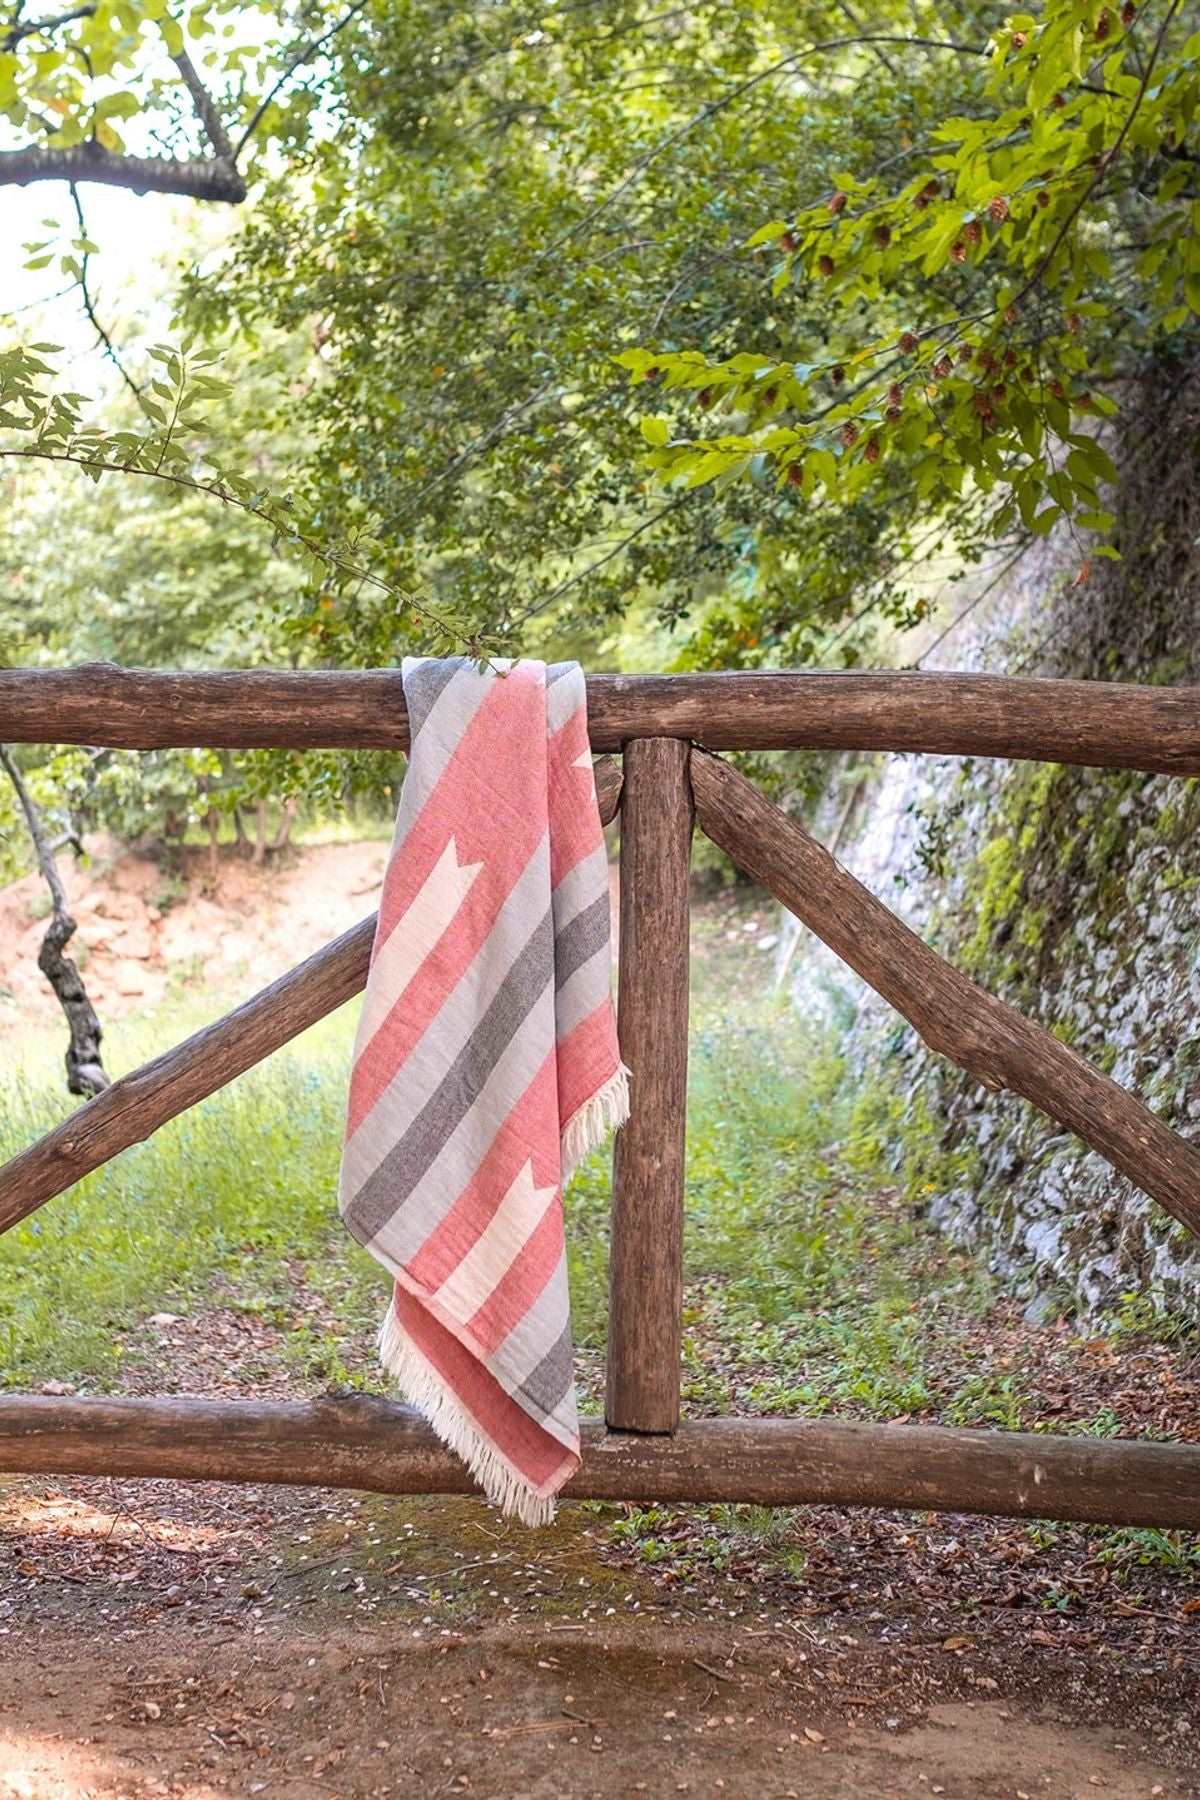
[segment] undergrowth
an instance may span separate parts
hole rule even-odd
[[[684,1404],[691,1414],[730,1412],[816,1416],[831,1411],[878,1419],[912,1416],[1005,1429],[1036,1428],[1019,1369],[979,1353],[980,1323],[996,1295],[984,1268],[926,1226],[921,1194],[895,1184],[832,1041],[771,992],[768,965],[750,950],[740,926],[749,902],[731,895],[695,910],[685,1259]],[[277,1327],[282,1375],[300,1387],[377,1385],[371,1342],[388,1286],[380,1269],[341,1229],[335,1193],[354,1009],[347,1009],[94,1174],[0,1239],[0,1383],[19,1388],[53,1378],[92,1388],[118,1387],[134,1367],[154,1379],[157,1334],[144,1323],[155,1311],[227,1306],[258,1314]],[[584,1406],[596,1406],[605,1336],[610,1195],[609,1156],[599,1152],[578,1172],[565,1201],[573,1318]],[[53,1064],[32,1058],[0,1100],[0,1157],[9,1155],[70,1109],[53,1082]],[[127,1068],[196,1025],[196,1017],[171,1009],[116,1034],[115,1066]],[[1105,1436],[1120,1425],[1093,1414],[1058,1421],[1058,1428]]]

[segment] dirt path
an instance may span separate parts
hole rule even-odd
[[[317,1491],[85,1480],[9,1482],[0,1511],[0,1794],[28,1800],[262,1793],[360,1796],[447,1792],[501,1797],[629,1794],[1049,1796],[1195,1794],[1200,1605],[1193,1588],[1113,1589],[1094,1571],[1086,1606],[1036,1607],[1028,1532],[989,1522],[807,1509],[801,1517],[804,1568],[772,1562],[767,1544],[751,1538],[733,1567],[650,1566],[626,1553],[611,1527],[627,1508],[565,1507],[551,1531],[531,1536],[476,1501],[358,1497]],[[1080,1579],[1068,1533],[1056,1574]],[[1000,1570],[1009,1590],[979,1588]]]
[[[187,1642],[186,1632],[75,1654],[64,1640],[44,1639],[32,1664],[0,1666],[0,1791],[48,1800],[79,1796],[244,1793],[374,1795],[442,1792],[511,1797],[708,1794],[779,1796],[973,1795],[1136,1796],[1182,1792],[1168,1768],[1109,1726],[1067,1725],[1051,1708],[1032,1716],[993,1700],[938,1702],[909,1730],[890,1729],[776,1673],[771,1654],[693,1630],[682,1649],[678,1631],[610,1629],[597,1653],[596,1635],[491,1625],[420,1640],[419,1632],[371,1628],[309,1636],[282,1632],[270,1625],[211,1647]],[[719,1683],[699,1664],[712,1657]]]

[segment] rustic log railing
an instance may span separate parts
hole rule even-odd
[[[1200,775],[1200,690],[962,675],[782,673],[588,678],[592,749],[623,754],[596,764],[602,816],[621,814],[622,924],[618,1001],[623,1055],[635,1071],[633,1117],[618,1138],[614,1166],[606,1419],[586,1422],[584,1465],[567,1492],[589,1498],[851,1503],[1164,1526],[1200,1527],[1200,1446],[812,1420],[679,1420],[688,983],[688,868],[693,821],[905,1016],[933,1050],[951,1058],[987,1089],[1016,1091],[1088,1144],[1192,1231],[1200,1234],[1200,1150],[1065,1044],[951,967],[715,751],[725,749],[850,749],[997,756]],[[470,1479],[416,1415],[387,1401],[235,1402],[0,1395],[0,1472],[136,1475],[359,1487],[389,1493],[470,1491]],[[0,671],[0,739],[149,749],[164,746],[406,748],[409,730],[397,671],[168,674],[98,665],[63,671]],[[0,1232],[230,1080],[362,990],[375,920],[368,919],[213,1026],[118,1082],[0,1169]]]

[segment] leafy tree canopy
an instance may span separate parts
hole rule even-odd
[[[280,599],[293,654],[343,662],[390,660],[402,644],[594,645],[632,607],[681,632],[685,661],[851,661],[879,616],[907,626],[927,608],[922,570],[947,545],[968,564],[997,544],[1006,555],[1062,520],[1104,539],[1109,462],[1099,423],[1120,409],[1124,380],[1195,328],[1197,39],[1187,35],[1181,0],[1108,8],[1093,0],[1053,0],[1031,13],[881,0],[867,24],[845,0],[663,8],[650,0],[374,1],[341,14],[271,15],[270,68],[288,68],[282,37],[315,28],[314,76],[293,111],[321,129],[277,123],[287,162],[267,172],[224,264],[196,269],[184,295],[187,326],[245,354],[280,330],[303,346],[304,372],[260,423],[292,433],[299,450],[282,491],[215,448],[227,408],[217,372],[164,356],[145,420],[123,436],[89,419],[79,396],[51,394],[52,364],[25,348],[0,363],[0,451],[137,471],[251,512],[312,556],[313,578]],[[251,121],[271,87],[257,71],[229,107]]]
[[[770,288],[790,317],[785,358],[746,343],[733,357],[715,357],[706,346],[633,348],[618,359],[640,378],[660,381],[675,399],[640,422],[654,466],[669,487],[763,474],[836,504],[872,491],[881,465],[900,460],[915,503],[936,516],[972,495],[992,534],[1020,529],[1043,536],[1063,519],[1104,535],[1115,522],[1099,496],[1116,472],[1094,424],[1118,412],[1120,386],[1146,356],[1195,329],[1200,308],[1200,193],[1190,136],[1200,92],[1200,32],[1188,36],[1180,4],[1112,7],[1099,0],[1051,0],[1040,13],[1013,14],[984,33],[947,36],[946,14],[918,27],[952,68],[951,116],[911,105],[901,81],[891,91],[897,153],[878,161],[851,138],[827,190],[758,227],[747,243],[770,263]],[[1092,553],[1113,558],[1119,550],[1102,541]]]
[[[775,296],[760,287],[741,246],[765,214],[794,199],[798,167],[833,167],[848,135],[883,158],[892,126],[881,98],[893,78],[870,54],[845,106],[816,111],[828,74],[806,82],[776,70],[797,37],[845,45],[845,17],[835,9],[705,4],[668,11],[646,4],[447,6],[440,0],[372,7],[338,42],[341,131],[312,148],[304,173],[269,186],[223,271],[192,282],[191,319],[207,328],[316,327],[322,371],[302,405],[313,447],[305,472],[306,503],[349,530],[364,522],[383,545],[388,581],[465,615],[504,643],[564,642],[564,632],[601,637],[631,604],[652,604],[668,626],[688,617],[698,658],[814,655],[819,632],[869,587],[905,616],[904,562],[915,541],[889,492],[800,518],[794,494],[729,490],[656,494],[637,453],[640,400],[613,359],[647,335],[732,351],[747,334],[782,352],[787,319]],[[395,616],[383,597],[340,584],[333,609],[313,605],[309,628],[327,656],[371,660],[394,653]],[[722,609],[734,620],[709,642]],[[838,47],[814,60],[836,66]]]

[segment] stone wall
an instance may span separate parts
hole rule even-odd
[[[975,762],[941,764],[914,774],[906,802],[909,823],[899,876],[905,911],[930,941],[985,985],[1036,1018],[1140,1096],[1185,1135],[1200,1138],[1200,782],[1045,766]],[[1103,1162],[1021,1100],[985,1094],[871,1005],[860,1013],[852,1052],[864,1085],[859,1128],[904,1165],[913,1195],[953,1237],[985,1246],[994,1265],[1028,1289],[1034,1309],[1048,1310],[1068,1301],[1087,1310],[1112,1305],[1126,1295],[1193,1310],[1200,1299],[1200,1245]],[[1042,591],[1008,630],[990,666],[1028,673],[1170,683],[1200,682],[1200,355],[1165,363],[1148,379],[1123,443],[1119,523],[1120,563],[1095,562],[1085,583],[1073,585],[1082,554],[1070,543],[1057,546],[1059,575],[1041,558]]]

